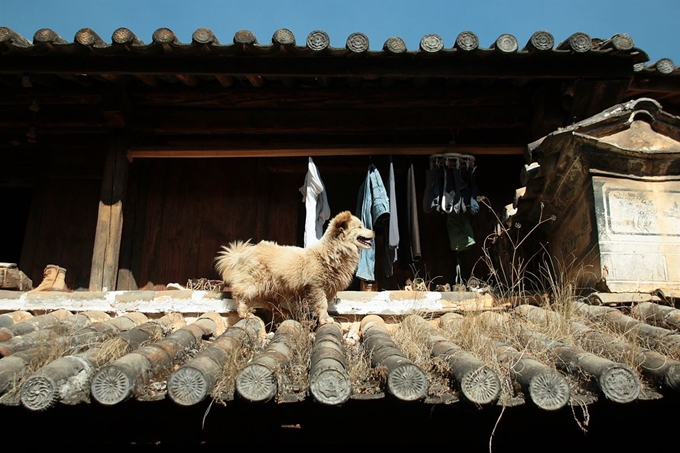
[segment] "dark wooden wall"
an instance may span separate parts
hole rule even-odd
[[[29,206],[27,214],[21,211],[8,212],[8,217],[12,216],[15,223],[23,222],[22,227],[15,224],[14,228],[24,228],[18,264],[36,286],[41,282],[45,265],[54,264],[67,269],[66,278],[67,286],[72,289],[88,289],[101,188],[105,145],[101,143],[91,143],[85,146],[79,144],[68,148],[45,148],[37,147],[32,151],[6,157],[5,164],[14,170],[6,188],[0,188],[0,193],[16,193],[16,187],[23,188],[24,202]],[[21,164],[23,160],[30,161],[30,165]],[[22,238],[6,238],[17,241]]]
[[[235,240],[272,240],[281,244],[302,246],[305,210],[300,191],[307,169],[307,157],[282,157],[278,158],[227,158],[137,159],[129,164],[128,184],[125,190],[117,290],[160,289],[172,281],[184,285],[191,278],[218,278],[213,266],[215,257],[221,246]],[[0,189],[0,196],[21,196],[21,204],[31,207],[12,211],[13,228],[20,232],[25,226],[22,246],[12,248],[5,244],[0,261],[19,261],[20,267],[38,285],[46,264],[56,264],[67,268],[67,286],[80,291],[89,287],[106,145],[102,143],[76,149],[42,150],[30,158],[36,166],[15,167],[14,182]],[[422,260],[415,263],[401,259],[393,264],[394,276],[386,278],[381,260],[376,263],[377,289],[401,289],[408,278],[421,277],[435,284],[454,283],[456,256],[449,248],[445,214],[419,212]],[[371,162],[376,165],[386,185],[388,181],[390,155],[370,156],[319,156],[313,157],[326,187],[332,214],[348,209],[356,214],[358,192]],[[519,181],[522,156],[477,156],[477,177],[480,193],[489,197],[496,212],[511,202]],[[487,270],[480,260],[484,238],[494,230],[495,216],[483,207],[479,214],[469,217],[478,244],[460,254],[462,277],[485,278]],[[393,155],[400,217],[405,215],[402,194],[408,167],[413,162],[419,202],[422,198],[428,156]],[[360,289],[356,280],[348,289]],[[382,238],[377,238],[376,247],[382,248]]]
[[[213,266],[215,257],[221,246],[233,240],[272,240],[281,244],[302,246],[305,209],[299,189],[307,171],[307,158],[288,158],[162,159],[138,159],[132,163],[124,207],[124,221],[117,290],[160,289],[172,281],[184,285],[190,278],[218,278]],[[379,289],[402,289],[407,278],[420,277],[433,281],[433,285],[454,282],[456,257],[449,247],[445,215],[434,212],[426,213],[420,210],[422,261],[415,263],[400,261],[393,264],[394,276],[386,279],[381,261],[376,264],[376,277]],[[386,185],[388,180],[389,156],[339,156],[314,158],[327,190],[332,216],[345,209],[356,213],[358,192],[371,162],[377,166]],[[520,156],[489,157],[478,159],[480,191],[495,201],[496,209],[511,201],[518,180],[521,161]],[[484,277],[485,268],[478,263],[484,238],[492,232],[495,219],[490,211],[483,208],[478,215],[469,217],[478,243],[469,250],[460,253],[463,276],[466,280],[474,269],[478,277]],[[419,201],[422,197],[426,169],[429,162],[427,156],[393,156],[398,194],[404,185],[408,166],[413,162]],[[378,238],[376,246],[382,247],[382,238]],[[357,281],[349,289],[359,289]],[[406,210],[400,205],[403,216]]]
[[[137,159],[130,163],[128,181],[124,194],[122,234],[116,290],[161,289],[171,282],[184,284],[191,278],[219,278],[212,265],[220,246],[234,240],[269,240],[288,245],[302,245],[305,210],[299,190],[307,171],[307,157],[275,158],[225,158]],[[0,186],[0,198],[12,198],[11,221],[3,220],[14,232],[0,248],[0,261],[17,262],[36,285],[40,283],[44,267],[51,263],[67,268],[66,282],[69,288],[79,290],[90,288],[98,211],[102,194],[102,179],[107,143],[84,148],[45,149],[31,156],[35,166],[6,163],[15,169],[11,176],[14,180]],[[394,276],[386,278],[382,260],[376,260],[377,289],[402,289],[409,278],[421,277],[435,285],[456,282],[456,254],[450,250],[445,215],[436,212],[426,213],[420,208],[419,213],[422,260],[416,263],[401,258],[393,264]],[[357,196],[370,163],[376,164],[386,185],[389,172],[389,155],[371,156],[319,156],[314,158],[326,187],[333,216],[343,210],[357,211]],[[522,156],[477,156],[477,177],[480,193],[489,197],[496,212],[502,212],[503,206],[511,201],[519,182]],[[459,253],[462,278],[485,278],[488,272],[482,258],[483,239],[493,231],[497,218],[483,206],[480,213],[469,217],[477,243],[470,249]],[[405,215],[403,193],[408,166],[414,165],[419,204],[423,194],[428,156],[394,155],[393,159],[396,175],[400,218]],[[375,247],[382,251],[384,241],[378,236]],[[360,289],[356,280],[349,289]]]

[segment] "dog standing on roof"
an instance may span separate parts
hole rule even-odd
[[[216,269],[222,278],[231,288],[233,299],[238,302],[238,315],[243,318],[249,316],[252,310],[260,308],[298,313],[309,310],[318,320],[319,324],[332,323],[333,319],[328,313],[328,303],[336,296],[337,292],[346,289],[351,283],[360,259],[360,251],[370,249],[375,235],[373,231],[364,227],[361,220],[347,210],[335,216],[330,222],[324,234],[318,242],[306,248],[282,245],[268,240],[253,244],[248,241],[235,241],[223,247],[216,258]]]

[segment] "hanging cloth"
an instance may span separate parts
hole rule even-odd
[[[437,158],[430,158],[430,164],[426,172],[425,185],[422,202],[422,208],[425,213],[429,213],[432,212],[433,208],[437,208],[439,204],[439,200],[438,171],[438,162]]]
[[[371,229],[378,235],[383,236],[387,235],[389,228],[390,207],[388,195],[379,172],[372,163],[369,167],[366,178],[359,192],[357,208],[357,215],[362,221],[364,227]],[[367,250],[360,250],[360,259],[357,270],[356,275],[360,279],[368,281],[375,281],[375,241],[373,241],[371,248]]]
[[[399,245],[400,239],[398,223],[397,204],[396,190],[394,169],[393,162],[390,160],[389,180],[388,178],[389,190],[390,213],[389,236],[389,248],[396,251]],[[394,261],[396,261],[396,255],[395,253]]]
[[[385,277],[393,277],[393,265],[397,260],[400,239],[396,189],[394,170],[392,159],[390,159],[390,166],[388,182],[389,197],[390,215],[388,234],[383,246],[384,251],[381,261]]]
[[[415,176],[412,162],[408,170],[407,183],[407,218],[410,235],[410,242],[411,262],[420,261],[421,257],[422,257],[420,239],[418,213],[418,202],[416,192]]]
[[[475,244],[474,235],[472,228],[465,213],[455,211],[448,214],[447,217],[446,224],[449,237],[450,249],[454,251],[460,251],[465,250]]]
[[[305,218],[304,247],[308,247],[318,242],[321,238],[323,234],[323,225],[330,217],[331,211],[328,203],[326,191],[318,170],[311,157],[308,157],[308,169],[303,186],[298,190],[302,193],[302,200],[305,204],[306,213]]]

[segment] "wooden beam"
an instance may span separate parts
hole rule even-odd
[[[473,59],[456,59],[455,53],[439,58],[394,58],[390,55],[367,58],[310,58],[306,55],[295,57],[289,55],[255,58],[251,55],[218,55],[213,53],[199,56],[191,54],[169,58],[167,54],[157,55],[119,54],[114,57],[93,55],[83,59],[79,54],[72,57],[62,54],[56,55],[36,56],[16,53],[3,56],[3,63],[0,67],[0,74],[84,74],[171,75],[182,74],[198,76],[220,74],[237,77],[247,74],[274,77],[416,77],[477,78],[525,77],[531,79],[551,77],[585,79],[631,78],[633,74],[633,58],[608,58],[601,55],[572,55],[568,53],[552,54],[549,60],[541,57],[511,58],[482,57]]]
[[[123,198],[129,164],[125,158],[126,145],[123,133],[113,135],[105,164],[94,245],[92,258],[89,291],[115,290],[122,231],[123,219]]]
[[[223,110],[218,115],[207,109],[175,111],[171,109],[140,109],[132,112],[129,123],[131,128],[141,133],[189,135],[206,134],[255,134],[259,136],[266,134],[280,134],[341,133],[354,134],[362,132],[401,133],[408,131],[437,131],[468,127],[489,129],[524,127],[530,119],[529,105],[511,105],[490,110],[481,106],[462,109],[441,107],[358,109],[349,108],[333,109]],[[13,127],[17,122],[10,123]],[[53,118],[57,123],[59,118]]]
[[[223,158],[246,157],[294,157],[317,156],[344,156],[367,155],[425,155],[443,153],[454,153],[476,155],[523,155],[525,151],[524,147],[512,145],[442,145],[374,146],[342,146],[332,147],[326,146],[290,147],[273,147],[269,148],[261,147],[254,148],[242,147],[238,148],[218,147],[213,148],[203,147],[131,147],[127,152],[127,156],[130,161],[137,158]]]

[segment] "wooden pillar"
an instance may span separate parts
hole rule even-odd
[[[127,178],[129,163],[126,156],[127,150],[127,142],[123,133],[116,133],[112,136],[105,163],[94,246],[92,258],[89,287],[90,291],[115,290],[123,221],[123,199]]]

